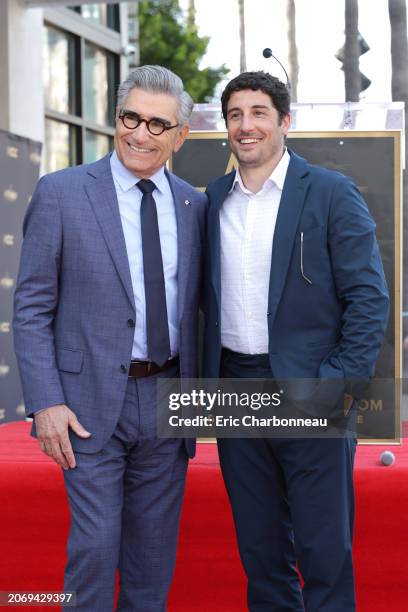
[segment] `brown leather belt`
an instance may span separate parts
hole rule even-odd
[[[142,378],[151,376],[167,370],[179,364],[179,357],[174,357],[166,362],[162,367],[158,366],[156,363],[149,361],[142,361],[132,360],[129,367],[128,376],[130,378]]]

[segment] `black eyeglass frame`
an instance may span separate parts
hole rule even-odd
[[[150,119],[145,119],[141,118],[139,114],[133,111],[124,109],[120,111],[118,116],[121,120],[125,128],[132,130],[136,129],[144,122],[150,134],[157,136],[160,135],[166,131],[180,126],[178,124],[173,125],[167,124],[162,120],[154,117]],[[125,120],[126,116],[131,116],[134,121],[136,121],[136,125],[131,127],[127,126]],[[152,131],[151,126],[152,122],[154,122],[161,125],[161,131]]]

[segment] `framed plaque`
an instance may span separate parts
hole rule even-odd
[[[399,130],[368,131],[344,130],[335,131],[289,132],[287,142],[288,146],[310,163],[338,171],[353,178],[360,190],[377,225],[376,231],[391,299],[390,316],[382,348],[376,363],[376,371],[366,398],[359,402],[357,415],[359,440],[364,443],[401,443],[400,415],[401,401],[402,363],[402,190],[401,134]],[[181,149],[170,161],[170,170],[202,191],[211,180],[236,168],[236,159],[230,150],[226,131],[197,131],[192,133]]]

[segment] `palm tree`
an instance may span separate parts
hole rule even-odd
[[[388,0],[389,15],[391,28],[391,49],[392,71],[392,99],[396,101],[408,101],[408,49],[407,26],[407,21],[406,0]]]
[[[245,33],[245,23],[244,4],[244,0],[238,0],[239,16],[239,27],[240,49],[240,72],[244,72],[247,70],[246,61]]]
[[[295,0],[287,0],[286,8],[286,12],[288,24],[288,36],[289,58],[289,69],[291,88],[291,96],[292,102],[297,102],[297,91],[299,67],[298,60],[298,55],[296,43],[296,23]]]
[[[187,16],[187,22],[189,26],[194,26],[195,24],[195,17],[196,11],[195,4],[195,0],[189,0]]]

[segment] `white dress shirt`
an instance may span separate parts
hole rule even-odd
[[[132,354],[132,359],[148,360],[146,329],[146,308],[144,286],[144,280],[140,212],[142,193],[136,184],[140,179],[128,170],[121,162],[113,151],[110,162],[117,196],[129,263],[136,310],[135,330]],[[171,355],[178,355],[179,334],[178,330],[177,279],[177,227],[175,207],[169,183],[163,168],[149,178],[157,185],[153,193],[156,204],[164,274]]]
[[[221,208],[220,215],[221,243],[221,336],[222,346],[237,352],[248,354],[257,354],[268,353],[268,323],[267,319],[269,284],[273,240],[276,221],[283,187],[290,159],[289,153],[285,150],[284,154],[276,167],[259,192],[254,194],[245,187],[237,169],[233,185]]]

